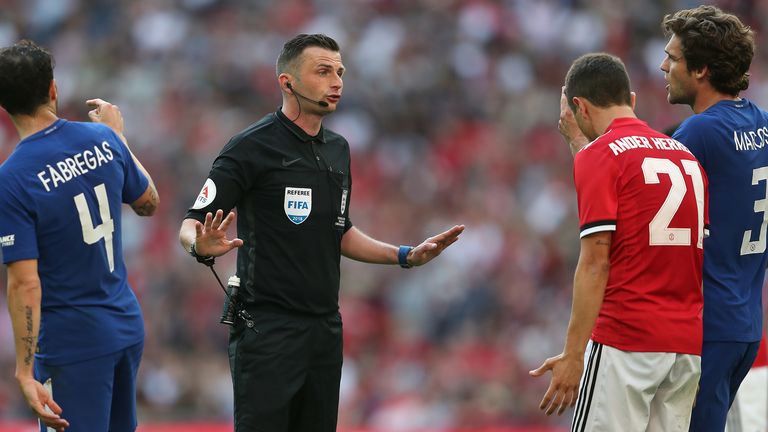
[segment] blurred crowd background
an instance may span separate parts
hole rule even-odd
[[[126,211],[123,235],[131,283],[143,307],[147,337],[139,384],[140,421],[231,421],[231,382],[226,355],[227,328],[218,323],[223,296],[208,269],[198,264],[179,247],[176,235],[184,214],[201,188],[214,157],[230,137],[281,104],[273,66],[283,43],[297,33],[323,32],[339,40],[347,70],[339,111],[326,118],[325,125],[347,137],[352,149],[354,185],[351,206],[351,221],[365,232],[392,243],[413,244],[456,223],[467,224],[462,239],[430,265],[412,270],[342,261],[341,308],[345,323],[345,357],[341,389],[340,426],[386,431],[492,426],[565,425],[570,416],[547,418],[537,408],[550,379],[531,379],[527,372],[561,350],[570,310],[571,283],[579,246],[571,154],[557,130],[560,88],[570,62],[583,52],[606,51],[622,57],[628,67],[640,117],[659,130],[672,126],[690,114],[689,107],[668,105],[660,65],[666,40],[659,25],[664,14],[699,4],[691,1],[539,0],[122,0],[0,0],[0,46],[29,37],[55,54],[61,117],[87,121],[86,98],[101,97],[119,105],[126,121],[126,135],[134,151],[154,177],[163,202],[157,216],[141,220]],[[758,47],[747,97],[768,108],[768,1],[714,1],[739,16],[756,30]],[[30,415],[14,381],[14,348],[8,313],[0,312],[0,419],[25,419]],[[6,113],[0,112],[0,162],[13,150],[18,138]],[[234,253],[216,264],[224,278],[234,271]],[[0,282],[5,292],[5,267]]]

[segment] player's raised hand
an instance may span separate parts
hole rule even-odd
[[[220,209],[216,211],[215,217],[210,211],[206,215],[204,224],[196,221],[195,226],[196,230],[195,249],[198,255],[219,257],[232,249],[243,245],[243,241],[239,238],[235,238],[231,240],[227,239],[227,229],[234,220],[236,216],[233,210],[224,218],[223,211]]]
[[[583,369],[583,359],[561,354],[557,356],[549,358],[537,369],[530,371],[529,374],[534,377],[538,377],[543,375],[550,370],[552,371],[552,376],[549,387],[540,403],[539,408],[549,415],[557,411],[558,416],[562,414],[566,408],[574,406],[578,396],[579,384]]]
[[[19,380],[19,384],[26,400],[30,407],[43,424],[50,428],[54,429],[58,432],[64,431],[70,425],[65,419],[61,418],[62,409],[53,399],[50,394],[41,383],[32,378]]]
[[[419,266],[425,264],[440,254],[446,248],[458,240],[459,236],[465,229],[465,225],[456,225],[450,229],[437,235],[426,239],[412,250],[407,257],[407,262],[413,266]]]
[[[574,114],[569,105],[565,92],[565,86],[561,87],[560,108],[560,114],[558,124],[558,130],[565,139],[574,155],[590,141],[587,138],[581,131],[575,119]]]
[[[88,114],[89,118],[94,122],[101,123],[109,127],[122,138],[124,129],[124,121],[118,106],[110,103],[99,98],[86,100],[86,104],[93,109]]]

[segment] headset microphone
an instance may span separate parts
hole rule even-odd
[[[327,102],[323,101],[317,101],[309,98],[303,95],[297,91],[293,88],[291,83],[289,81],[286,85],[288,89],[289,89],[297,96],[322,107],[328,107],[329,105]]]

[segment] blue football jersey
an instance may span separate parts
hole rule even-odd
[[[766,231],[768,227],[768,114],[747,99],[736,101],[721,101],[700,114],[694,115],[683,122],[673,137],[687,146],[703,166],[709,180],[709,197],[710,236],[704,241],[704,341],[717,341],[754,342],[762,337],[762,289],[767,260],[766,247]]]
[[[125,145],[112,130],[102,124],[73,122],[60,119],[47,128],[22,140],[0,168],[0,244],[4,263],[37,258],[42,289],[41,322],[37,359],[47,364],[64,364],[114,352],[142,341],[144,336],[143,320],[138,302],[128,284],[121,243],[121,205],[137,200],[148,187],[148,180],[138,168]]]

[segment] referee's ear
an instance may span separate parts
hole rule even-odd
[[[292,90],[291,85],[292,77],[288,76],[290,75],[286,73],[282,73],[278,75],[278,80],[280,88],[282,92],[288,94],[292,94]]]

